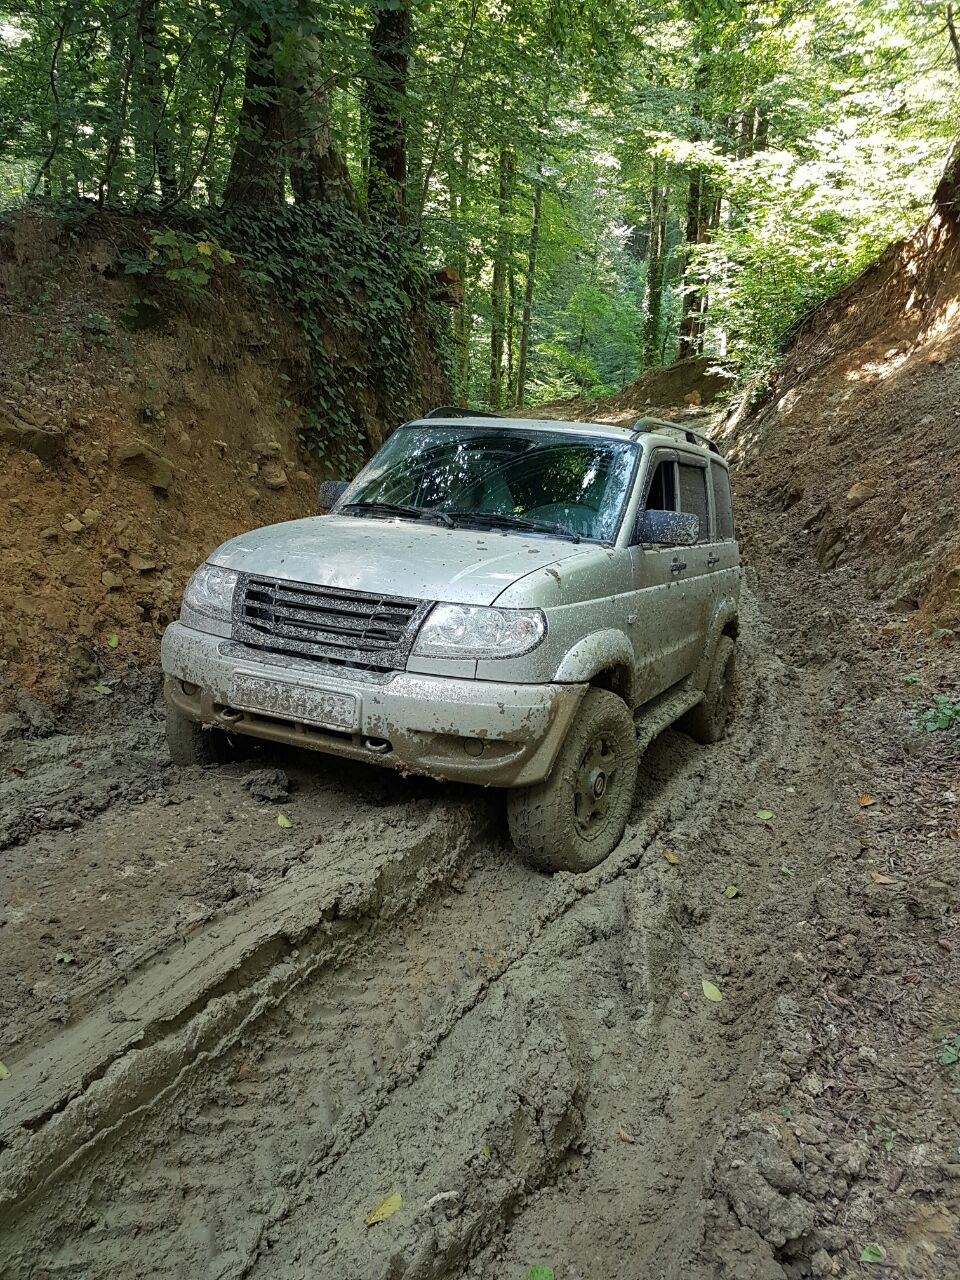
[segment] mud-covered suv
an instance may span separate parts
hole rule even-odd
[[[241,734],[445,778],[505,788],[513,842],[528,859],[545,868],[583,871],[601,862],[620,841],[632,806],[640,750],[674,720],[705,744],[720,738],[729,712],[741,573],[727,467],[715,445],[682,426],[643,418],[631,428],[585,423],[523,420],[440,409],[397,430],[356,479],[337,495],[330,513],[258,529],[225,543],[195,572],[184,593],[180,620],[166,629],[162,650],[171,756],[180,764],[227,759]]]

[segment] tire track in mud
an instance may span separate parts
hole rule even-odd
[[[380,1276],[456,1274],[474,1254],[472,1275],[501,1277],[511,1240],[495,1242],[530,1192],[584,1164],[577,1148],[612,1055],[620,1090],[642,1099],[653,1075],[633,1060],[676,1056],[668,1041],[680,992],[703,967],[718,963],[703,932],[698,893],[650,849],[663,833],[686,851],[722,847],[731,858],[756,852],[756,823],[746,824],[739,798],[763,768],[771,776],[796,753],[806,727],[778,686],[783,671],[759,655],[754,637],[736,732],[708,752],[671,733],[648,751],[634,825],[613,858],[588,876],[545,878],[518,865],[500,845],[482,854],[460,891],[430,902],[393,933],[358,946],[345,967],[317,974],[247,1033],[246,1040],[101,1155],[51,1191],[11,1232],[9,1260],[24,1275],[300,1276],[319,1273]],[[658,1118],[691,1165],[681,1179],[668,1150],[641,1162],[652,1258],[663,1245],[662,1216],[649,1208],[697,1191],[705,1156],[682,1117]],[[755,1060],[763,1021],[729,1045],[719,1016],[707,1056],[716,1057],[727,1107]],[[362,1216],[397,1185],[410,1208],[368,1232]],[[710,1025],[695,1017],[693,1035],[711,1036]],[[622,1147],[633,1153],[638,1136],[626,1129]],[[766,972],[750,988],[761,1003]],[[657,1123],[656,1104],[645,1123]]]

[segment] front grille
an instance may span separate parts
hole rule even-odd
[[[233,638],[245,644],[272,651],[341,664],[385,671],[404,669],[419,626],[431,606],[429,602],[352,591],[256,576],[241,575],[234,598]]]

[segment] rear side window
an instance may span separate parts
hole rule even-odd
[[[732,540],[735,536],[731,487],[728,473],[726,469],[715,464],[710,467],[716,522],[716,540]]]
[[[698,516],[700,522],[699,541],[709,541],[710,531],[706,485],[706,469],[680,462],[678,469],[679,473],[680,512]]]

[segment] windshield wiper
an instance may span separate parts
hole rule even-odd
[[[339,508],[339,512],[349,512],[365,510],[380,514],[405,516],[414,519],[433,518],[446,527],[453,527],[453,522],[445,512],[430,508],[422,508],[405,504],[397,504],[379,501],[355,502],[348,503]]]
[[[449,513],[455,520],[468,520],[472,522],[552,534],[579,543],[582,535],[573,532],[556,523],[529,520],[522,517],[508,514],[474,511],[458,511]]]

